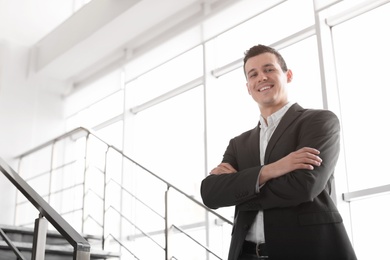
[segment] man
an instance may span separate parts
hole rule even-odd
[[[247,90],[259,107],[261,116],[258,126],[232,139],[226,150],[222,161],[202,182],[201,193],[204,204],[213,209],[235,205],[235,216],[228,260],[268,259],[273,260],[318,260],[357,259],[346,232],[340,215],[330,196],[332,191],[333,174],[339,153],[340,131],[339,121],[335,114],[327,110],[304,109],[300,106],[289,102],[287,92],[287,84],[292,81],[293,76],[292,71],[288,69],[282,56],[275,49],[262,45],[257,45],[246,51],[244,59],[244,70],[247,81]]]

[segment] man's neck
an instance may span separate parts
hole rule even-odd
[[[279,110],[287,104],[288,104],[288,101],[281,103],[277,105],[269,106],[259,106],[260,112],[262,117],[267,121],[267,118],[271,115]]]

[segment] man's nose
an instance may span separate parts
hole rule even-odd
[[[262,82],[267,80],[268,79],[266,75],[264,74],[259,74],[258,79],[259,82]]]

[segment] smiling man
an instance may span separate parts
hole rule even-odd
[[[247,260],[260,259],[283,260],[290,259],[294,260],[357,259],[344,227],[341,216],[330,196],[333,191],[333,175],[340,149],[340,125],[337,116],[329,110],[304,109],[296,103],[292,103],[288,101],[287,85],[292,81],[293,73],[288,68],[283,58],[275,49],[262,45],[257,45],[246,51],[244,59],[244,70],[247,82],[247,90],[259,107],[260,117],[258,125],[253,129],[231,139],[220,164],[214,168],[202,182],[201,193],[204,204],[213,209],[222,207],[235,206],[235,217],[228,260]]]

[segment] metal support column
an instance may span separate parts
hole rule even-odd
[[[33,242],[32,255],[32,260],[41,260],[45,259],[45,253],[46,239],[48,226],[48,222],[40,213],[39,218],[35,219],[34,234]]]

